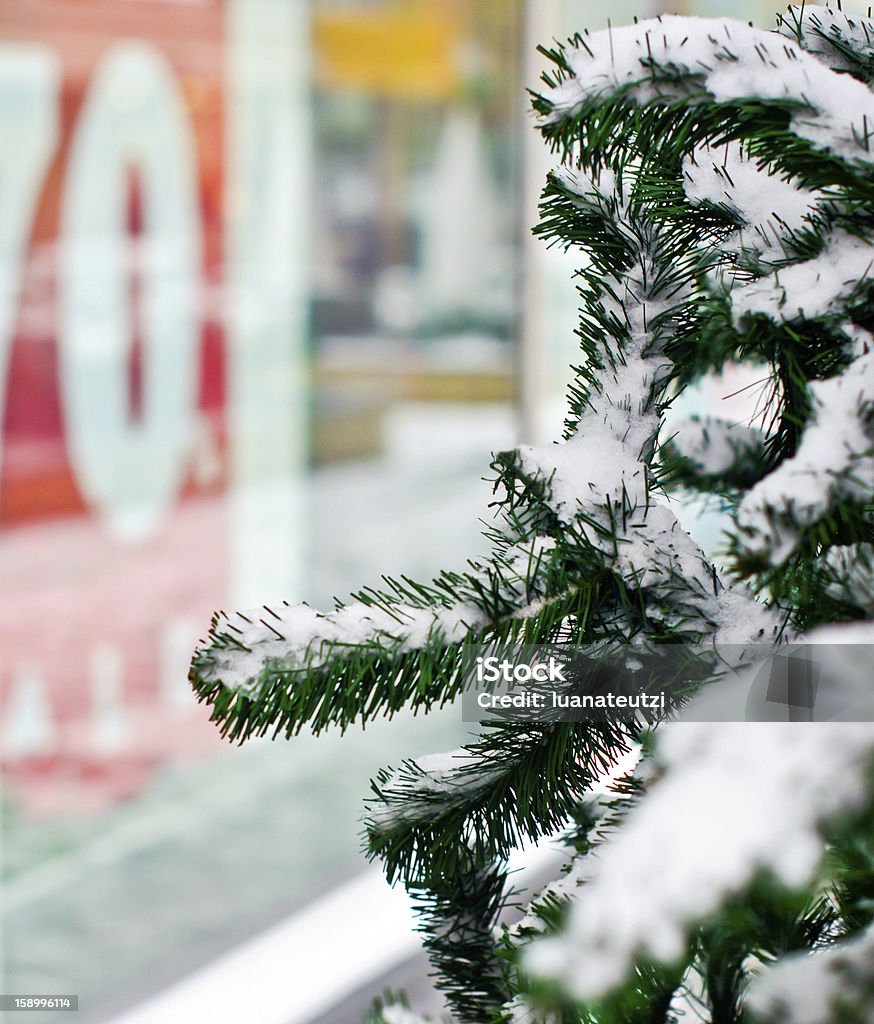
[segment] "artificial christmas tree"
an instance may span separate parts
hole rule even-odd
[[[217,615],[192,665],[192,682],[229,739],[348,727],[407,707],[427,709],[455,698],[463,688],[462,646],[525,643],[623,652],[628,664],[670,643],[688,649],[695,671],[720,675],[680,713],[690,721],[658,727],[640,716],[594,721],[492,721],[460,752],[406,763],[377,777],[367,822],[368,850],[417,897],[433,965],[457,1021],[869,1021],[874,1018],[874,785],[874,726],[866,702],[872,673],[874,497],[874,191],[874,21],[821,8],[791,9],[773,34],[733,21],[666,17],[575,39],[548,54],[556,67],[534,101],[542,133],[560,160],[543,193],[541,237],[581,252],[579,348],[563,442],[500,454],[495,458],[497,506],[491,559],[426,583],[394,578],[323,615],[306,606]],[[863,707],[846,723],[746,722],[749,689],[763,657],[802,637],[820,644],[822,681]],[[664,427],[664,414],[684,389],[728,361],[764,363],[769,387],[759,423],[738,426],[713,418]],[[505,859],[515,844],[563,832],[573,855],[566,874],[534,899],[521,922],[496,929],[506,894]],[[731,518],[728,549],[717,566],[678,524],[667,494],[678,487],[709,492]],[[615,784],[613,801],[587,801],[586,790],[637,742],[644,751],[636,771]],[[733,644],[742,652],[726,674],[724,653]],[[408,1011],[390,1006],[383,1019],[403,1020]]]

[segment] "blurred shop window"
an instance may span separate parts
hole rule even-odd
[[[513,6],[495,3],[318,3],[314,23],[317,145],[320,156],[319,185],[316,192],[315,268],[313,322],[318,394],[314,455],[317,462],[378,451],[387,403],[406,400],[509,401],[512,395],[513,337],[516,320],[514,279],[518,269],[516,179],[518,132],[516,90],[517,28]],[[343,414],[357,429],[343,429]],[[371,430],[360,429],[370,416]]]
[[[191,652],[215,608],[286,598],[323,603],[396,567],[419,576],[477,554],[489,450],[511,444],[518,82],[515,6],[502,1],[318,3],[276,0],[0,0],[0,514],[0,992],[78,992],[82,1024],[91,1024],[150,994],[361,869],[356,821],[368,776],[385,763],[458,744],[464,732],[452,714],[348,737],[228,749],[193,699],[185,677]]]

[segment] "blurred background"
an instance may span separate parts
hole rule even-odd
[[[532,129],[525,91],[540,75],[535,45],[607,23],[603,4],[581,0],[0,0],[0,989],[0,993],[79,994],[81,1024],[208,1020],[283,1024],[351,1021],[383,982],[401,977],[428,1003],[407,908],[360,855],[359,821],[369,775],[400,758],[455,746],[465,738],[459,712],[399,720],[349,735],[227,747],[189,694],[186,665],[214,610],[285,599],[323,605],[386,572],[424,576],[484,552],[478,517],[488,517],[490,451],[557,436],[574,340],[573,261],[528,237],[549,158]],[[702,0],[671,11],[740,17],[770,28],[776,7],[756,0]],[[657,4],[624,0],[609,5],[613,25],[660,12]]]

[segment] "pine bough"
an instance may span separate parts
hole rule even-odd
[[[192,684],[230,740],[348,727],[407,708],[426,709],[454,700],[461,688],[460,647],[483,642],[651,644],[666,641],[773,645],[798,636],[837,644],[874,642],[874,138],[874,21],[822,8],[791,9],[772,33],[729,20],[665,17],[575,39],[547,53],[555,66],[534,101],[541,133],[559,160],[543,192],[540,237],[580,253],[579,351],[563,441],[497,454],[492,557],[424,583],[392,578],[323,614],[303,605],[217,615],[192,665]],[[860,1022],[874,1020],[874,806],[871,768],[874,726],[867,724],[695,723],[661,726],[654,737],[633,722],[490,725],[460,752],[406,762],[376,778],[366,827],[369,852],[415,895],[431,959],[456,1020],[471,1024],[708,1021]],[[667,437],[663,415],[683,388],[729,361],[765,363],[769,369],[760,423],[691,420]],[[574,853],[566,874],[539,894],[512,928],[497,923],[508,898],[504,864],[515,845],[563,832]],[[679,525],[666,495],[671,487],[704,490],[731,515],[730,540],[721,571]],[[587,802],[587,789],[638,741],[646,752],[606,809]],[[847,655],[837,670],[866,688],[871,668]],[[401,1003],[374,1011],[376,1021],[416,1021]],[[723,701],[742,701],[744,674],[721,690]]]

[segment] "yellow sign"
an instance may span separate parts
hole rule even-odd
[[[461,78],[456,56],[459,39],[456,22],[448,10],[435,10],[371,10],[366,13],[348,12],[316,13],[314,20],[314,42],[316,57],[316,80],[320,86],[331,89],[351,89],[389,97],[430,100],[446,99],[457,92]]]

